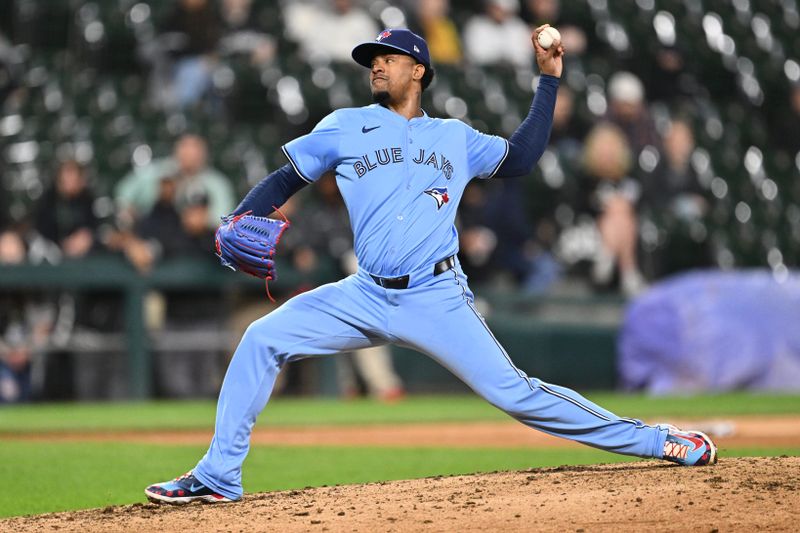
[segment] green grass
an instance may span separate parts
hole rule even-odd
[[[206,447],[141,445],[121,443],[74,443],[4,442],[0,450],[0,476],[8,490],[0,491],[0,517],[97,507],[144,501],[142,490],[148,484],[174,477],[190,469],[204,452]],[[252,449],[244,468],[244,486],[249,493],[327,485],[357,483],[503,470],[515,470],[565,464],[591,464],[637,460],[588,448],[570,449],[473,449],[326,447],[275,447],[257,446]],[[800,455],[800,449],[748,449],[723,450],[724,456],[779,455]]]
[[[93,404],[44,404],[0,408],[0,433],[56,431],[100,431],[119,430],[202,429],[213,427],[215,406],[212,401],[198,402],[156,402]],[[508,417],[475,395],[461,396],[415,396],[393,406],[365,400],[344,403],[336,399],[277,399],[271,402],[259,419],[258,426],[350,425],[355,424],[441,422],[504,420]],[[705,417],[750,414],[800,414],[800,395],[759,395],[740,393],[677,397],[657,397],[602,393],[586,395],[592,400],[621,416],[648,419],[659,417]]]
[[[11,490],[0,491],[0,516],[11,516],[143,501],[142,488],[150,483],[171,478],[191,468],[205,451],[205,446],[154,445],[108,442],[49,442],[0,440],[0,477]],[[567,449],[480,449],[329,447],[278,447],[256,446],[245,463],[245,489],[250,492],[499,470],[510,470],[565,464],[585,464],[631,460],[589,448]],[[80,431],[187,429],[211,429],[215,410],[214,402],[144,402],[105,404],[44,404],[0,408],[0,433]],[[508,417],[475,396],[420,396],[392,406],[365,400],[345,403],[332,399],[275,399],[259,419],[259,426],[337,425],[358,424],[504,420]],[[621,415],[653,420],[671,417],[720,417],[747,414],[800,414],[800,396],[736,394],[662,398],[604,393],[589,395],[592,400]],[[721,456],[776,455],[800,455],[800,448],[744,449],[721,449]]]

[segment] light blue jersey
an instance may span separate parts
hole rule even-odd
[[[295,169],[306,181],[313,182],[329,169],[335,171],[338,185],[348,209],[355,239],[355,251],[360,267],[372,274],[389,277],[411,274],[411,286],[420,280],[419,273],[430,272],[433,264],[456,253],[458,249],[458,236],[454,225],[457,208],[466,185],[473,177],[488,178],[499,168],[508,152],[508,144],[505,139],[480,133],[461,121],[436,119],[427,115],[409,120],[377,104],[364,107],[337,110],[324,118],[312,132],[285,145],[284,151]]]

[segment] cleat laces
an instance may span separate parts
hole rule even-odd
[[[686,459],[689,449],[689,445],[679,444],[681,443],[667,441],[664,445],[663,454],[666,457],[673,457],[679,459]]]

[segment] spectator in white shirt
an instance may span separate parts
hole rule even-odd
[[[323,2],[306,2],[294,1],[286,2],[284,8],[284,16],[287,27],[287,35],[299,44],[304,58],[313,62],[323,60],[352,63],[351,51],[354,45],[361,42],[373,40],[380,30],[375,20],[352,0],[327,0]]]
[[[464,31],[463,39],[467,58],[470,63],[481,65],[506,63],[522,68],[531,67],[533,63],[533,49],[530,45],[530,28],[517,14],[519,7],[518,0],[486,0],[484,14],[472,16],[467,22]]]

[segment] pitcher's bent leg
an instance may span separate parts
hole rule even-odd
[[[332,299],[341,303],[345,298],[324,286],[312,292],[301,294],[268,315],[252,323],[245,333],[232,358],[219,395],[214,436],[208,451],[195,468],[194,475],[206,486],[231,499],[239,499],[243,492],[241,482],[241,467],[249,450],[250,436],[258,415],[267,404],[277,376],[284,363],[305,356],[324,355],[371,346],[380,341],[365,335],[361,329],[352,325],[359,320],[329,304]],[[326,311],[321,311],[317,304],[322,301],[327,302]]]

